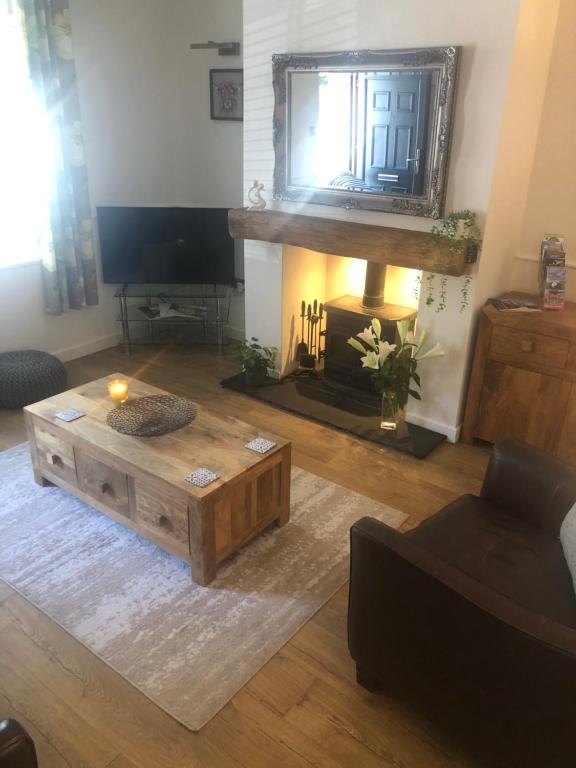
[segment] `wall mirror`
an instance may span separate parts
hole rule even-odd
[[[438,218],[443,211],[459,53],[458,46],[393,51],[358,51],[339,53],[273,55],[275,105],[274,122],[275,171],[274,176],[274,198],[352,208],[383,211]]]

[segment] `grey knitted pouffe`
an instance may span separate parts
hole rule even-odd
[[[67,379],[64,365],[55,357],[45,352],[32,350],[24,350],[0,353],[0,408],[18,408],[54,395],[66,389]]]

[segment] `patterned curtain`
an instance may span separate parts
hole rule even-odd
[[[38,95],[50,118],[54,143],[54,193],[52,197],[50,214],[52,238],[51,246],[42,263],[45,308],[48,313],[60,313],[70,308],[77,309],[98,303],[97,283],[91,210],[83,146],[83,138],[72,44],[70,14],[68,0],[15,0],[21,13],[28,54],[31,78]]]

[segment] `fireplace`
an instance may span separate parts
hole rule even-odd
[[[338,218],[292,214],[281,210],[257,211],[241,209],[230,212],[230,231],[233,236],[251,241],[252,256],[246,276],[251,298],[246,304],[246,322],[251,334],[279,348],[279,380],[249,392],[242,373],[222,384],[281,408],[353,433],[381,444],[389,444],[380,427],[380,399],[373,386],[369,371],[361,369],[360,353],[347,344],[348,339],[365,329],[373,318],[378,318],[382,327],[382,337],[392,343],[397,343],[396,321],[408,319],[414,326],[422,269],[460,275],[465,271],[466,251],[447,267],[444,243],[430,249],[428,233],[367,224]],[[394,444],[395,448],[422,457],[444,439],[444,435],[409,422],[410,438],[405,445]],[[315,315],[312,333],[308,329],[308,315]]]
[[[383,340],[397,343],[397,321],[407,319],[413,323],[416,317],[416,308],[384,301],[392,296],[414,301],[414,283],[398,290],[398,278],[407,277],[386,270],[386,266],[356,259],[335,257],[301,249],[286,250],[283,277],[283,305],[286,310],[287,362],[281,381],[253,388],[247,385],[244,374],[239,374],[222,382],[223,386],[244,393],[287,411],[330,425],[381,445],[387,445],[422,459],[436,446],[445,439],[443,435],[413,424],[408,424],[409,435],[401,439],[391,438],[388,431],[380,429],[380,397],[375,392],[369,371],[362,368],[359,353],[347,343],[348,339],[365,329],[374,317],[380,320]]]

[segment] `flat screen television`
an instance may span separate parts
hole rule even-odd
[[[235,276],[234,241],[228,233],[228,208],[189,208],[179,207],[167,208],[145,207],[97,207],[98,230],[104,283],[159,284],[233,284]]]

